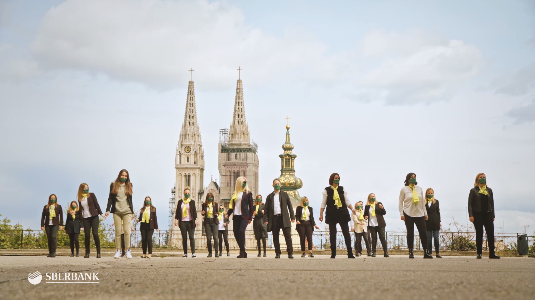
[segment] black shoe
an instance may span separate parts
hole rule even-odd
[[[352,259],[356,258],[355,257],[352,252],[348,254],[348,258]]]
[[[212,257],[212,253],[210,253],[206,256],[208,257]]]
[[[313,253],[309,253],[309,257],[313,258],[314,257]]]
[[[74,257],[74,253],[72,253],[68,256],[73,257]]]
[[[307,257],[306,256],[306,254],[304,253],[300,256],[303,258]]]
[[[102,253],[98,252],[96,258],[101,258],[101,254]]]
[[[85,253],[84,258],[89,258],[89,252],[86,252],[86,255]]]
[[[257,257],[261,257],[262,256],[260,252],[259,252],[257,256]]]
[[[422,258],[427,259],[432,259],[433,257],[433,256],[427,253],[424,253],[424,257]]]
[[[47,256],[47,257],[51,257],[51,253],[50,252]]]
[[[293,254],[288,254],[288,258],[291,259],[293,259],[293,257],[294,259]]]
[[[367,254],[368,257],[371,257],[372,255],[369,251]]]
[[[372,255],[372,257],[376,257],[376,252],[373,252]]]
[[[335,253],[334,255],[333,253],[330,258],[333,259],[336,257]]]
[[[409,258],[414,258],[414,254],[413,250],[409,250]]]
[[[493,255],[489,255],[489,259],[500,259],[500,256],[499,256],[495,254],[491,254]]]
[[[275,258],[278,259],[280,259],[280,254],[276,254]]]
[[[218,252],[215,253],[215,258],[218,258],[219,256]]]
[[[79,257],[79,252],[77,251],[75,256],[78,257]]]
[[[481,254],[477,254],[476,260],[477,259],[482,259],[482,255]]]
[[[437,253],[436,256],[436,258],[442,258],[442,256]]]
[[[389,255],[387,251],[384,252],[384,257],[389,257]]]
[[[244,258],[247,258],[247,254],[244,250]]]
[[[52,257],[52,258],[56,256],[56,253],[55,252],[51,254],[50,257]]]
[[[267,257],[266,251],[265,253],[264,251],[263,257]]]
[[[227,256],[230,256],[230,254],[228,250],[227,252]]]

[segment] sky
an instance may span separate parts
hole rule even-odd
[[[286,116],[290,116],[290,132],[296,158],[296,174],[305,184],[299,191],[318,209],[330,174],[337,171],[352,203],[366,199],[371,192],[385,205],[387,230],[396,232],[405,229],[398,212],[398,196],[407,172],[415,172],[422,188],[432,187],[441,205],[443,229],[457,229],[452,223],[467,224],[467,199],[477,174],[484,171],[495,196],[496,232],[535,232],[535,155],[535,5],[533,1],[288,1],[126,0],[58,1],[0,0],[0,204],[0,215],[27,228],[38,229],[42,208],[52,192],[63,206],[74,200],[79,183],[86,182],[96,195],[102,208],[106,206],[109,186],[121,168],[128,169],[134,186],[134,206],[141,207],[145,196],[150,196],[158,210],[161,229],[168,226],[168,204],[174,182],[174,159],[185,108],[189,69],[193,68],[198,119],[205,153],[205,187],[211,178],[219,181],[217,162],[218,129],[229,128],[232,117],[238,69],[241,65],[247,119],[252,139],[259,145],[260,192],[264,197],[272,191],[271,180],[280,174],[280,157],[285,137]]]

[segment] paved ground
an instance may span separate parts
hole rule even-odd
[[[235,259],[235,256],[218,258],[205,258],[206,254],[199,253],[199,257],[186,259],[175,257],[154,258],[149,260],[139,258],[114,260],[109,253],[102,259],[91,258],[87,259],[64,257],[48,258],[41,256],[0,256],[0,299],[192,299],[274,299],[278,298],[327,299],[535,299],[535,258],[503,258],[499,260],[477,260],[473,257],[445,257],[441,259],[424,260],[420,256],[412,260],[404,256],[348,259],[341,255],[334,259],[319,255],[314,258],[297,258],[290,260],[285,257],[277,261],[271,254],[266,258]],[[64,272],[98,272],[99,284],[47,284],[45,279],[39,284],[33,285],[28,282],[28,274],[37,271],[43,273]]]

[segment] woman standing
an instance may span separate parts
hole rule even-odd
[[[206,234],[208,249],[209,253],[207,257],[212,257],[212,236],[214,241],[213,247],[215,250],[215,258],[219,257],[218,250],[218,230],[219,218],[218,220],[219,212],[219,208],[217,203],[214,203],[214,197],[212,193],[208,193],[205,201],[202,205],[202,214],[204,217],[204,221],[203,219]]]
[[[254,216],[253,225],[253,229],[258,248],[258,253],[257,257],[262,257],[261,248],[261,242],[264,252],[263,256],[265,257],[267,256],[266,251],[267,229],[264,223],[267,218],[265,211],[265,206],[262,202],[262,196],[257,194],[256,199],[256,203],[253,208],[254,210],[253,214]]]
[[[410,173],[406,175],[405,186],[401,189],[399,199],[399,211],[401,216],[401,220],[405,221],[407,232],[407,243],[409,250],[409,258],[414,258],[414,254],[413,250],[414,244],[414,224],[417,227],[424,252],[424,258],[432,259],[433,257],[428,254],[427,247],[426,225],[424,221],[428,220],[427,211],[425,207],[425,201],[423,195],[423,190],[417,185],[416,174]]]
[[[493,193],[491,188],[487,187],[486,180],[486,175],[483,173],[479,173],[476,177],[474,187],[470,190],[468,202],[468,211],[470,220],[474,225],[476,232],[477,260],[482,258],[482,250],[483,228],[484,227],[487,234],[487,240],[489,251],[489,259],[498,259],[501,257],[495,254],[494,233],[494,223],[495,217]]]
[[[152,252],[152,239],[154,231],[158,232],[158,225],[156,212],[156,208],[152,204],[151,197],[147,196],[144,201],[144,206],[141,208],[139,217],[136,220],[138,223],[141,219],[140,229],[142,241],[143,258],[151,258]],[[147,252],[147,247],[148,249],[148,255]]]
[[[101,258],[101,254],[100,241],[98,233],[99,223],[99,214],[105,219],[108,217],[102,212],[95,194],[89,192],[89,186],[85,183],[80,183],[77,194],[78,206],[81,211],[81,218],[85,235],[85,253],[84,258],[89,258],[90,252],[90,238],[92,233],[97,251],[97,258]]]
[[[79,257],[79,238],[80,230],[82,226],[81,217],[81,211],[79,210],[77,201],[71,201],[68,211],[67,216],[65,227],[65,232],[69,235],[71,252],[70,257],[74,257],[74,250],[76,247],[76,257]]]
[[[302,254],[301,257],[306,257],[305,242],[305,238],[308,244],[309,256],[314,257],[312,250],[313,248],[313,241],[312,239],[314,228],[319,229],[319,228],[315,223],[313,213],[313,208],[309,206],[309,199],[305,196],[301,198],[301,203],[296,209],[296,229],[299,234]]]
[[[331,258],[335,258],[336,254],[336,241],[337,229],[336,225],[339,224],[342,230],[347,250],[348,258],[355,258],[352,252],[351,238],[350,236],[348,223],[351,219],[350,215],[347,209],[354,210],[348,198],[348,194],[344,190],[342,186],[339,186],[340,177],[338,173],[332,173],[329,179],[329,185],[323,192],[323,200],[321,206],[319,220],[323,222],[323,213],[326,209],[326,216],[325,221],[329,226],[329,231],[331,251]]]
[[[247,226],[251,223],[253,214],[253,196],[247,185],[247,179],[244,177],[240,177],[236,179],[235,192],[229,204],[229,209],[227,213],[227,217],[233,213],[233,229],[235,237],[240,249],[240,254],[237,258],[247,258],[247,254],[245,248],[245,233]]]
[[[115,226],[115,237],[116,251],[114,258],[119,259],[121,256],[121,251],[120,247],[121,243],[121,233],[124,233],[127,260],[132,258],[131,249],[131,223],[134,213],[132,201],[133,187],[127,170],[122,169],[119,173],[115,181],[110,184],[110,189],[106,212],[106,217],[112,212]]]
[[[426,195],[427,199],[426,203],[426,207],[428,218],[426,223],[428,250],[430,256],[432,252],[432,245],[433,239],[435,246],[436,258],[442,258],[439,254],[440,245],[439,242],[439,236],[441,225],[441,220],[440,213],[439,202],[434,196],[434,191],[431,187],[426,190]]]
[[[383,206],[381,202],[376,202],[376,198],[374,193],[370,193],[368,197],[367,203],[364,214],[368,221],[368,230],[371,236],[372,250],[372,257],[376,257],[377,234],[379,234],[379,238],[381,242],[384,253],[384,257],[389,257],[387,249],[387,246],[385,234],[385,230],[386,224],[384,218],[386,211]]]
[[[222,250],[223,250],[222,246],[223,240],[226,248],[227,256],[230,256],[229,250],[228,233],[228,228],[229,220],[225,213],[224,212],[224,208],[223,206],[219,206],[218,223],[218,229],[219,251],[221,257],[222,255]]]
[[[175,215],[175,220],[174,224],[180,228],[181,233],[182,237],[183,249],[184,253],[183,258],[187,258],[187,247],[188,235],[189,237],[192,255],[192,258],[196,258],[195,249],[195,227],[198,225],[196,208],[195,201],[191,199],[190,188],[186,187],[184,190],[184,198],[179,200],[177,204]]]
[[[358,201],[355,205],[356,209],[352,216],[353,222],[353,226],[352,230],[355,234],[355,242],[356,256],[362,256],[362,238],[364,238],[365,243],[367,251],[367,256],[371,256],[371,250],[369,238],[369,234],[367,230],[367,218],[364,214],[364,207],[362,201]]]
[[[48,200],[48,204],[44,206],[42,213],[41,222],[41,230],[45,230],[47,236],[48,242],[49,254],[47,257],[56,257],[57,241],[57,235],[59,230],[63,230],[63,214],[61,205],[57,204],[57,197],[55,194],[51,194]]]

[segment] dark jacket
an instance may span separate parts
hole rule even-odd
[[[56,215],[52,220],[53,225],[56,225],[63,226],[63,214],[61,205],[56,204],[55,207],[55,213]],[[45,225],[49,225],[49,208],[45,205],[42,212],[41,223],[41,227],[44,227]]]
[[[117,194],[113,194],[112,192],[114,183],[112,182],[110,185],[110,189],[108,201],[106,211],[111,213],[115,213],[115,205],[117,201]],[[132,214],[134,214],[134,212],[132,202],[132,195],[128,195],[127,193],[127,202],[131,210]]]
[[[253,197],[251,192],[247,193],[243,192],[242,196],[241,203],[235,203],[232,205],[241,205],[241,209],[242,217],[245,219],[252,219],[253,215]],[[229,216],[233,213],[234,209],[229,209],[227,213]]]
[[[212,209],[213,219],[214,219],[216,224],[219,224],[219,220],[218,218],[219,212],[219,208],[218,203],[213,202]],[[208,216],[207,205],[203,203],[202,206],[202,211],[205,211],[205,213],[203,216],[203,220],[205,223],[208,222],[209,219],[206,217]]]
[[[298,206],[296,209],[295,217],[297,221],[301,222],[301,219],[303,212],[304,207],[302,206]],[[316,225],[314,218],[313,212],[313,208],[310,206],[308,207],[309,213],[309,220],[312,227],[312,230],[314,230],[314,226]],[[296,224],[296,231],[302,225],[300,224]]]
[[[335,204],[334,197],[334,191],[330,186],[325,188],[327,194],[327,198],[325,212],[325,224],[348,223],[351,219],[345,199],[344,191],[342,186],[338,186],[337,190],[343,207],[338,208]]]
[[[150,207],[149,222],[150,228],[151,230],[158,229],[158,224],[156,212],[156,208],[155,207],[151,205]],[[146,208],[146,206],[145,206],[140,210],[140,214],[138,218],[138,222],[142,222],[144,213]]]
[[[431,206],[428,201],[425,205],[427,211],[428,219],[426,222],[426,227],[427,231],[439,231],[440,229],[440,224],[441,220],[440,213],[439,202],[436,198],[435,204],[431,202]]]
[[[488,194],[488,208],[487,212],[481,212],[481,194],[479,194],[479,185],[470,190],[468,201],[468,209],[469,217],[473,217],[473,213],[478,213],[482,214],[491,213],[494,219],[495,217],[494,204],[493,193],[492,188],[486,187]]]
[[[263,223],[267,221],[266,215],[265,212],[265,204],[261,203],[263,204],[260,204],[258,210],[258,212],[255,216],[254,213],[256,211],[256,207],[259,205],[254,205],[253,208],[254,221],[255,220],[262,219],[262,221]],[[262,210],[264,210],[264,213],[262,213]]]
[[[177,204],[177,206],[175,214],[175,219],[179,221],[179,227],[182,221],[182,209],[183,199],[180,199]],[[197,215],[195,202],[193,199],[189,202],[190,208],[190,212],[191,216],[190,217],[191,221],[195,221],[197,219]],[[195,229],[195,222],[193,222],[193,226]]]
[[[283,228],[291,227],[291,221],[295,220],[294,210],[289,195],[285,192],[281,190],[279,193],[279,200],[281,209],[281,213],[283,218]],[[267,196],[265,207],[265,211],[267,222],[268,222],[267,227],[268,232],[272,231],[273,220],[274,212],[274,198],[275,192],[273,192]]]
[[[384,215],[386,214],[386,210],[383,208],[382,210],[379,206],[379,204],[383,204],[381,202],[377,202],[375,205],[375,212],[378,224],[378,227],[382,228],[386,228],[386,223],[384,219]],[[369,225],[369,221],[371,217],[370,206],[371,205],[366,205],[365,207],[364,216],[368,216],[368,227]]]
[[[91,217],[103,214],[100,207],[96,197],[94,194],[95,193],[89,193],[87,197],[87,202],[89,210]],[[79,207],[78,205],[80,213],[83,209],[83,206],[81,205],[81,201],[78,201]]]
[[[79,210],[75,213],[75,217],[74,221],[72,216],[68,211],[66,220],[65,229],[68,234],[79,234],[80,232],[80,228],[84,226],[83,225],[81,219],[82,219],[82,215],[81,210]]]

